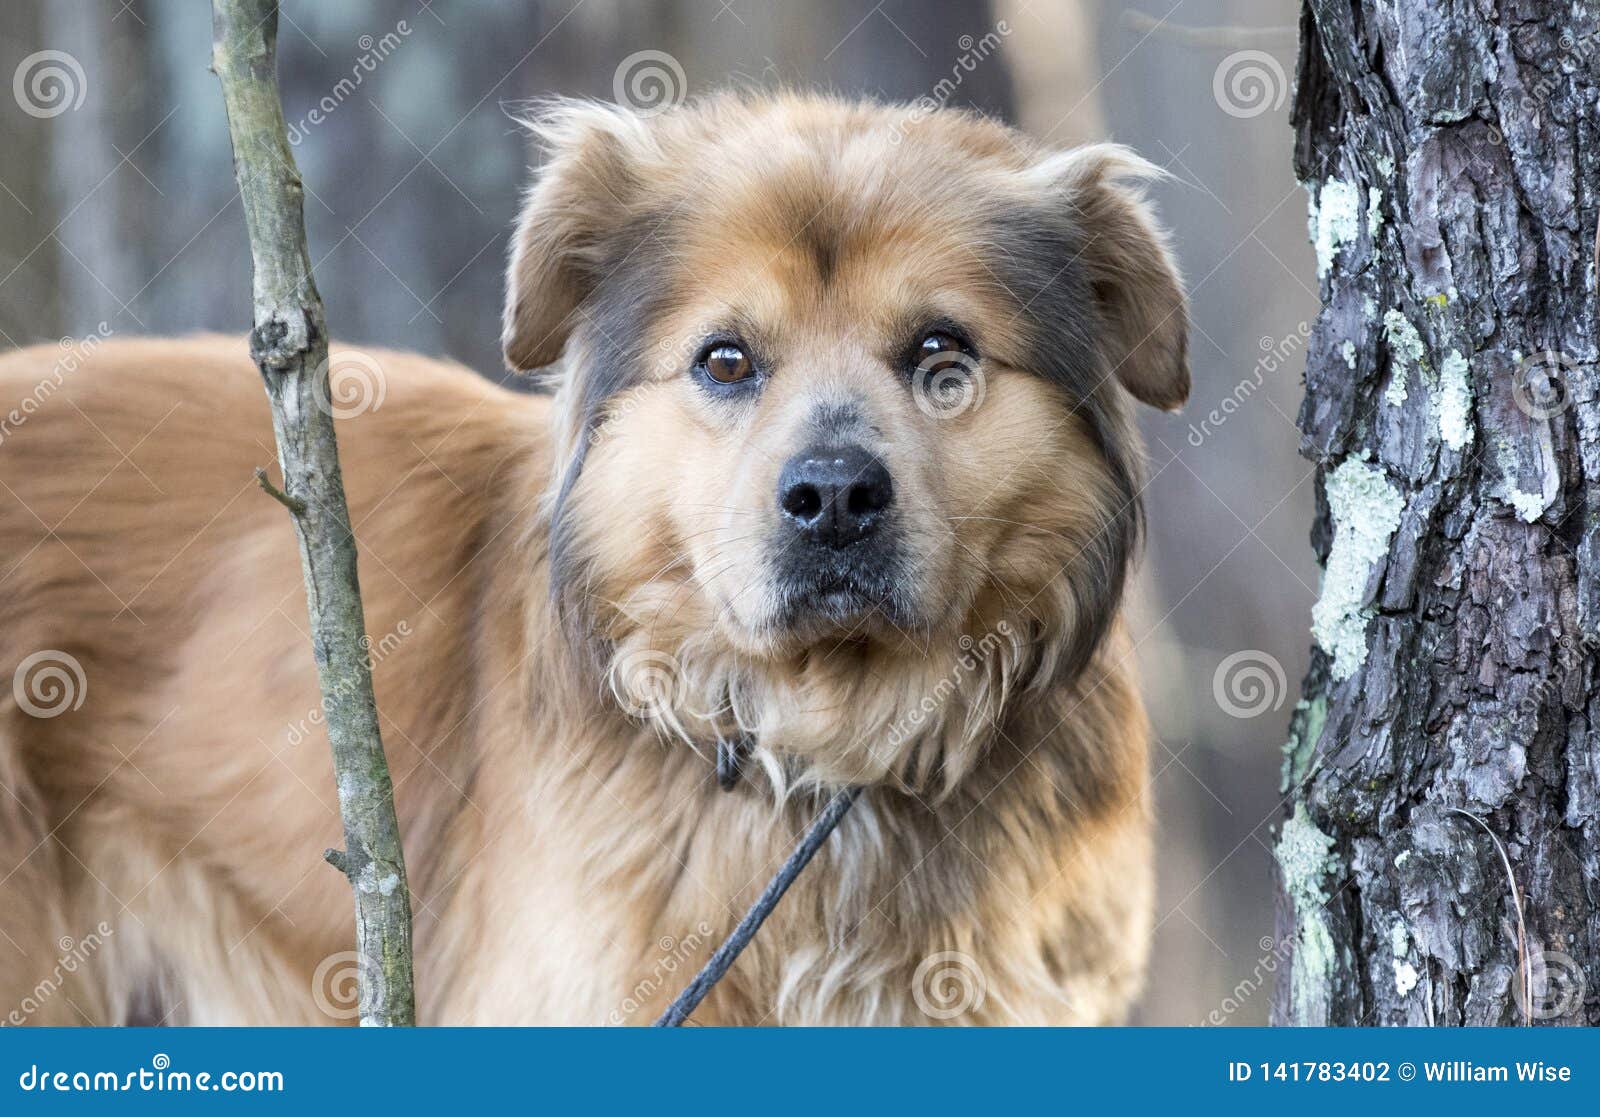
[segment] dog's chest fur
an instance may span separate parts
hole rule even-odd
[[[705,1024],[1095,1023],[1119,1020],[1142,979],[1149,902],[1147,809],[1142,785],[1102,800],[1077,754],[1085,734],[1143,732],[1128,680],[1115,672],[1017,722],[958,793],[938,802],[881,786],[867,791],[693,1020]],[[778,805],[763,773],[750,769],[732,792],[717,787],[712,758],[618,721],[595,691],[576,690],[534,653],[526,688],[494,687],[499,665],[483,673],[487,689],[475,718],[482,757],[466,789],[473,803],[440,834],[452,860],[423,869],[434,881],[448,879],[448,907],[419,930],[424,1004],[437,1005],[439,1022],[647,1024],[700,968],[770,879],[822,805],[819,794],[801,789]],[[525,625],[506,620],[488,646],[519,647],[513,628],[554,640],[535,589]]]

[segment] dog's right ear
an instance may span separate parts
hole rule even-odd
[[[627,224],[641,178],[641,165],[653,147],[645,120],[625,108],[593,102],[562,99],[525,122],[547,155],[536,181],[524,199],[510,253],[502,341],[505,363],[514,370],[529,370],[551,364],[559,358],[582,305],[604,275],[615,234]]]
[[[1128,149],[1112,144],[1095,144],[1051,155],[1029,171],[1078,226],[1083,241],[1070,262],[1083,270],[1096,300],[1105,366],[1138,401],[1172,412],[1182,407],[1191,389],[1187,350],[1188,318],[1187,299],[1166,238],[1148,204],[1131,183],[1162,177],[1163,172]]]

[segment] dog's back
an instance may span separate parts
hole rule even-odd
[[[171,1021],[309,1023],[312,962],[349,945],[349,900],[339,876],[286,849],[317,850],[338,843],[340,833],[310,651],[294,535],[285,511],[257,488],[252,471],[276,461],[268,408],[242,338],[207,337],[181,341],[98,341],[26,349],[0,358],[0,398],[18,402],[0,431],[0,663],[13,682],[0,707],[0,1001],[15,1023]],[[439,709],[418,712],[413,687],[383,689],[427,643],[434,664],[486,575],[473,567],[497,469],[517,470],[538,439],[507,437],[536,419],[543,402],[505,393],[465,370],[408,354],[336,352],[334,400],[356,533],[387,742],[403,800],[419,826],[448,813],[434,792],[457,759],[447,749],[423,759],[439,742],[406,739],[454,716],[450,685],[438,687]],[[340,394],[341,362],[361,380]],[[211,921],[164,916],[210,910]],[[164,960],[182,958],[182,980]]]

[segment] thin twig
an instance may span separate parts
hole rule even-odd
[[[306,506],[303,501],[298,500],[275,486],[270,480],[265,469],[261,467],[256,467],[254,474],[259,487],[270,496],[285,506],[288,510],[297,515],[303,514]]]
[[[313,279],[303,216],[303,188],[289,144],[276,78],[277,0],[214,0],[212,69],[220,79],[253,263],[254,326],[249,347],[267,388],[285,488],[303,496],[290,497],[257,471],[258,484],[292,511],[301,557],[313,645],[347,848],[330,860],[348,877],[354,893],[361,1024],[392,1026],[414,1024],[412,916],[391,780],[381,743],[357,572],[357,556],[341,474],[328,391],[328,338],[323,307]]]
[[[1526,944],[1526,934],[1522,902],[1509,855],[1502,841],[1484,819],[1461,808],[1447,807],[1446,811],[1472,820],[1485,831],[1491,839],[1499,855],[1506,873],[1516,912],[1518,935],[1519,970],[1523,991],[1523,1010],[1525,1023],[1532,1023],[1532,979]]]

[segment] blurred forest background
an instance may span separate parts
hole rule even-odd
[[[531,157],[510,116],[522,101],[554,94],[668,99],[733,83],[794,86],[980,108],[1062,147],[1106,137],[1131,145],[1173,176],[1153,189],[1192,293],[1194,394],[1184,415],[1143,417],[1151,455],[1148,552],[1134,602],[1134,630],[1155,725],[1160,887],[1152,980],[1136,1022],[1170,1024],[1264,1023],[1280,952],[1272,939],[1271,853],[1279,812],[1279,751],[1309,643],[1309,614],[1319,575],[1307,542],[1314,491],[1292,419],[1300,403],[1304,339],[1318,307],[1304,193],[1292,177],[1288,117],[1297,7],[1288,0],[831,0],[284,0],[279,73],[308,195],[306,209],[316,273],[336,338],[448,355],[499,378],[498,333],[506,238]],[[209,70],[210,6],[197,0],[6,0],[0,20],[0,75],[32,110],[0,113],[0,345],[16,346],[104,329],[119,334],[248,329],[250,271],[218,84]],[[28,82],[53,65],[64,85],[58,100]]]

